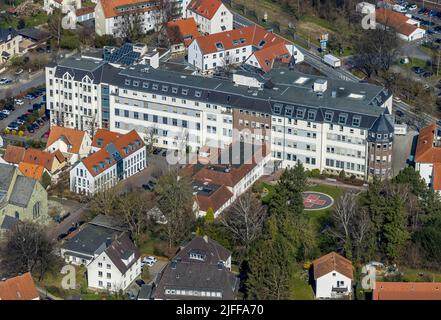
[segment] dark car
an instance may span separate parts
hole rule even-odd
[[[0,120],[2,120],[8,117],[7,116],[7,115],[3,113],[0,113]]]
[[[9,105],[5,106],[5,110],[6,109],[10,111],[15,111],[15,109],[14,105],[10,104],[12,105]]]
[[[149,190],[152,190],[151,186],[148,184],[143,184],[142,187],[143,189],[151,191]]]
[[[36,121],[35,121],[31,124],[33,125],[35,129],[39,129],[39,127],[40,127]]]
[[[44,125],[44,121],[40,118],[41,119],[37,119],[36,122],[41,126],[42,126]]]
[[[154,155],[158,155],[161,151],[161,149],[156,148],[153,152]]]
[[[31,126],[27,126],[27,131],[30,133],[36,132],[35,131],[34,129],[33,126],[29,125]]]
[[[412,67],[412,71],[417,74],[420,75],[418,74],[422,74],[426,71],[422,68],[418,67]]]
[[[68,235],[69,234],[75,231],[76,229],[77,231],[77,227],[75,226],[70,227],[67,231]]]
[[[161,156],[165,157],[167,154],[167,150],[164,150],[161,154]]]
[[[66,233],[62,233],[58,235],[57,240],[60,241],[62,240],[67,236],[69,235]]]
[[[78,228],[84,224],[86,222],[82,220],[83,221],[79,221],[74,225]]]
[[[141,286],[145,284],[145,283],[142,279],[138,279],[134,282],[140,287],[143,287]]]
[[[400,117],[404,116],[404,113],[400,110],[396,110],[396,115]]]
[[[433,76],[433,73],[431,72],[425,72],[425,74],[424,72],[422,76],[425,78],[427,78]]]

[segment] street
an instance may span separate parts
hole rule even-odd
[[[45,84],[45,75],[44,70],[42,70],[30,76],[26,75],[20,78],[17,82],[13,82],[12,84],[8,85],[0,85],[0,99],[4,99],[7,95],[16,96],[22,93],[31,88],[40,86]],[[4,77],[4,75],[1,76]]]

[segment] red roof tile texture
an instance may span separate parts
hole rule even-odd
[[[101,0],[100,2],[103,9],[104,15],[106,18],[110,18],[118,16],[129,13],[137,13],[151,11],[157,9],[157,7],[153,6],[148,7],[129,11],[119,12],[117,9],[120,7],[129,7],[135,5],[143,5],[150,2],[156,2],[153,0],[150,1],[146,0]]]
[[[22,147],[18,147],[10,145],[8,145],[5,152],[4,160],[10,163],[18,164],[22,162],[44,166],[51,173],[54,160],[57,159],[61,163],[65,162],[65,158],[62,153],[58,150],[53,153],[48,152],[37,149],[31,148],[26,149]]]
[[[47,145],[48,146],[52,145],[55,142],[60,139],[64,139],[67,145],[71,145],[70,153],[78,153],[80,149],[81,145],[86,134],[86,132],[75,129],[68,128],[56,126],[52,127],[48,138]]]
[[[392,28],[397,32],[408,36],[412,34],[418,27],[414,25],[408,24],[407,21],[411,18],[409,18],[403,14],[388,9],[382,8],[378,8],[375,12],[375,18],[377,23],[388,26]]]
[[[441,300],[441,282],[381,282],[375,282],[375,288],[373,291],[373,300]]]
[[[22,275],[11,278],[4,281],[0,281],[0,300],[31,300],[38,299],[39,295],[34,282],[30,273],[29,272]]]
[[[187,5],[187,10],[190,10],[210,20],[212,19],[221,5],[222,4],[221,0],[193,0]]]
[[[353,280],[354,279],[353,275],[353,271],[352,262],[340,255],[335,252],[331,252],[313,261],[312,266],[313,264],[314,278],[315,280],[331,272],[335,271]]]
[[[172,30],[174,27],[178,28],[179,34],[179,38],[180,36],[179,42],[183,42],[187,47],[191,43],[192,39],[201,36],[197,28],[197,25],[193,17],[186,19],[180,19],[167,22],[167,31],[170,38],[175,36]],[[176,40],[174,44],[178,43]]]

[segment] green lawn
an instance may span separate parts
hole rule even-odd
[[[416,58],[409,58],[409,63],[405,64],[401,64],[399,59],[396,63],[404,68],[409,69],[413,67],[427,68],[427,61],[425,60],[420,59]]]
[[[404,274],[403,276],[403,280],[406,281],[410,282],[427,281],[429,277],[430,278],[435,282],[441,282],[441,274],[440,272],[430,271],[420,269],[402,268],[400,271]],[[418,274],[423,274],[423,278]]]
[[[301,21],[314,23],[315,24],[323,28],[328,29],[334,31],[340,32],[342,30],[335,30],[335,27],[329,22],[325,20],[315,16],[306,15],[301,18]]]
[[[313,300],[314,296],[312,288],[307,281],[307,275],[305,269],[304,271],[300,265],[296,265],[291,282],[291,298],[294,300]]]
[[[332,214],[333,207],[331,207],[326,209],[313,211],[304,211],[304,213],[312,222],[317,228]],[[308,188],[307,191],[312,191],[321,192],[327,194],[333,198],[335,203],[340,196],[344,192],[340,188],[332,186],[324,185],[316,185]]]
[[[25,20],[25,24],[27,28],[38,26],[47,22],[48,18],[47,14],[44,12],[40,12],[35,16],[26,18]],[[6,28],[9,27],[17,28],[19,20],[21,20],[17,17],[12,17],[10,20],[6,21],[2,20],[1,22],[0,20],[0,27]]]

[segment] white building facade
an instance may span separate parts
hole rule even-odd
[[[226,31],[233,30],[233,15],[223,3],[219,0],[192,0],[187,6],[185,18],[193,17],[198,25],[198,30],[203,34],[212,34]]]

